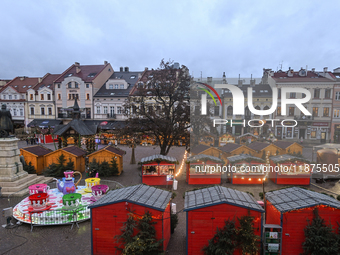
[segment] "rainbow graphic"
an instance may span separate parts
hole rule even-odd
[[[197,83],[206,87],[212,91],[214,92],[214,93],[217,97],[222,107],[222,102],[220,97],[214,88],[209,85],[205,83],[197,82]],[[211,92],[206,89],[198,87],[200,88],[198,89],[200,89],[206,92],[213,100],[215,104],[216,107],[217,105],[216,101],[215,99]]]

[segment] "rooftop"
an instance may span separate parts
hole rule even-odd
[[[208,161],[212,161],[218,163],[223,163],[225,162],[221,159],[217,157],[212,156],[203,154],[199,154],[199,155],[192,156],[188,158],[187,159],[187,163],[193,163],[199,161],[205,161],[203,162],[210,160]]]
[[[49,149],[40,145],[35,145],[37,146],[33,146],[22,148],[22,150],[24,150],[33,154],[37,156],[42,156],[47,154],[53,151]]]
[[[162,154],[156,154],[158,155],[154,155],[147,157],[145,157],[141,159],[140,164],[146,164],[152,162],[160,162],[164,161],[169,163],[178,164],[178,160],[176,158],[168,156],[160,155]]]

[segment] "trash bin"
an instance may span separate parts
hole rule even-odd
[[[176,204],[175,203],[171,203],[171,210],[174,215],[176,212]]]
[[[173,190],[177,190],[178,181],[176,180],[174,180],[173,183]]]

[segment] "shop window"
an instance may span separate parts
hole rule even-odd
[[[312,130],[314,131],[311,131],[311,138],[316,138],[316,130]]]
[[[291,127],[287,127],[287,132],[286,133],[287,135],[286,136],[290,138],[294,137],[293,136],[293,128]]]

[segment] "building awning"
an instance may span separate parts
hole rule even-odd
[[[50,127],[53,128],[61,123],[61,120],[49,119],[34,119],[34,120],[30,122],[27,126],[30,127],[35,127],[46,128]]]

